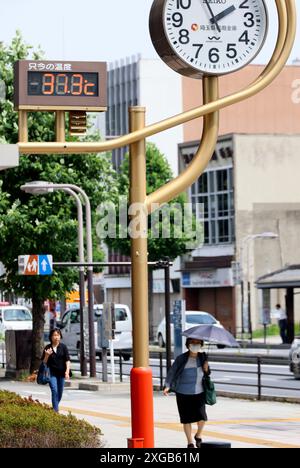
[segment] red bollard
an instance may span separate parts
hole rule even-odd
[[[128,448],[131,449],[139,449],[144,448],[144,439],[127,439],[128,441]]]
[[[133,368],[131,371],[131,404],[132,426],[132,437],[132,441],[140,439],[144,440],[143,448],[154,448],[154,424],[153,401],[153,394],[152,371],[150,368]]]

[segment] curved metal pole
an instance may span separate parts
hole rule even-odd
[[[95,344],[94,321],[94,311],[93,307],[94,303],[93,288],[93,267],[89,265],[88,270],[88,299],[89,321],[89,343],[90,365],[90,377],[96,377],[96,361]],[[70,184],[51,184],[52,188],[70,189],[78,193],[82,196],[85,205],[86,215],[86,222],[87,244],[87,259],[88,263],[93,263],[93,254],[92,231],[92,221],[91,206],[89,198],[84,190],[80,187],[76,185]]]
[[[197,180],[206,168],[210,160],[215,149],[218,137],[219,127],[219,113],[218,111],[204,117],[204,123],[203,134],[200,146],[192,161],[186,170],[177,177],[153,193],[146,197],[146,207],[149,214],[158,208],[156,204],[162,204],[168,202],[183,192]],[[217,100],[219,93],[218,78],[214,77],[204,77],[203,82],[203,97],[204,103],[208,103]]]
[[[243,90],[192,110],[183,113],[149,126],[114,140],[106,142],[94,143],[19,143],[19,149],[21,154],[45,154],[54,153],[69,154],[98,153],[108,151],[134,143],[140,140],[182,124],[232,105],[249,98],[260,92],[274,81],[284,67],[290,55],[294,43],[296,31],[296,9],[295,0],[275,0],[279,19],[279,30],[277,44],[273,55],[269,63],[262,74],[253,83]]]
[[[84,341],[84,319],[85,293],[84,267],[79,267],[79,278],[80,300],[80,367],[82,376],[87,376],[87,364],[85,352]],[[77,207],[78,229],[78,255],[80,264],[85,262],[84,253],[84,237],[83,214],[83,210],[82,203],[80,198],[75,191],[68,188],[62,188],[62,191],[72,196],[76,203]]]
[[[92,232],[92,220],[90,200],[84,190],[79,187],[79,186],[71,184],[64,184],[46,183],[44,185],[39,183],[39,188],[62,190],[68,189],[80,194],[84,201],[86,213],[87,248],[87,260],[89,264],[93,264],[93,255]],[[92,377],[96,377],[96,360],[95,345],[94,322],[94,312],[93,307],[94,303],[93,290],[93,266],[88,266],[88,299],[89,321],[89,332],[90,376]],[[36,184],[31,187],[36,188]]]

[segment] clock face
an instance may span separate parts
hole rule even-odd
[[[162,58],[173,68],[185,75],[220,75],[236,71],[251,62],[261,49],[264,43],[268,28],[268,15],[264,0],[155,0],[152,10],[161,7],[163,36],[167,42]],[[163,50],[155,39],[156,33],[152,34],[154,45],[159,53]],[[167,50],[172,51],[173,61],[167,58]],[[150,18],[150,30],[155,31],[155,26]],[[156,21],[158,16],[152,11]]]

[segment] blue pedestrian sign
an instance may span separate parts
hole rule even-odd
[[[45,276],[48,275],[52,275],[53,273],[53,260],[51,255],[39,255],[39,275]]]

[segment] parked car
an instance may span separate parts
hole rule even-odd
[[[296,379],[300,379],[300,336],[296,337],[291,347],[290,354],[290,369],[291,371],[294,375]]]
[[[6,330],[32,330],[32,317],[31,313],[27,307],[15,305],[7,305],[3,306],[0,306],[0,336],[4,338]]]
[[[200,325],[214,325],[218,327],[223,328],[219,321],[218,321],[210,314],[206,312],[200,311],[186,311],[186,324],[185,331],[195,326]],[[166,339],[166,328],[165,317],[159,325],[157,332],[157,340],[160,347],[165,347]],[[174,339],[174,335],[173,314],[171,314],[171,343],[173,346]]]
[[[128,306],[123,304],[115,304],[115,315],[116,323],[115,338],[113,342],[114,346],[114,350],[122,351],[123,360],[129,360],[132,353],[132,317],[131,312]],[[71,354],[75,353],[79,355],[80,349],[80,312],[79,308],[73,308],[66,311],[63,316],[61,321],[59,323],[59,327],[62,329],[63,341],[67,346]],[[101,358],[102,352],[98,345],[97,319],[102,315],[103,305],[94,305],[94,318],[96,355]]]

